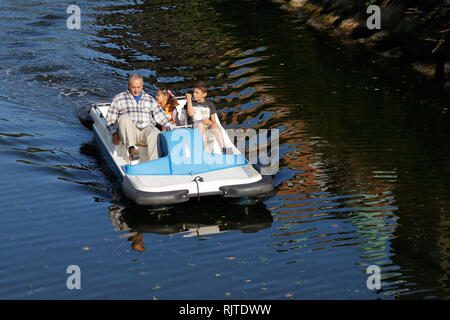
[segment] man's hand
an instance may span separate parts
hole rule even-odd
[[[119,145],[121,141],[120,142],[120,137],[118,133],[114,133],[112,137],[112,141],[114,145]]]
[[[188,93],[186,93],[185,96],[187,100],[187,101],[191,101],[192,97],[192,94]]]

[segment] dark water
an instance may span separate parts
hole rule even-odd
[[[349,47],[305,28],[302,24],[278,11],[267,1],[76,1],[81,9],[81,30],[68,30],[66,25],[68,1],[0,1],[0,199],[1,207],[0,242],[0,298],[9,299],[378,299],[449,298],[450,194],[450,130],[447,101],[435,84],[408,77],[408,73],[360,48]],[[146,90],[154,94],[157,87],[168,87],[182,96],[197,79],[209,79],[221,120],[230,128],[280,129],[280,171],[275,175],[276,192],[262,202],[252,204],[223,202],[212,199],[154,212],[129,206],[119,198],[111,174],[97,155],[92,132],[80,123],[79,115],[90,103],[108,101],[125,87],[128,74],[135,69],[145,76]],[[67,266],[78,265],[81,270],[81,290],[67,290]],[[367,266],[379,265],[382,277],[380,290],[367,289]],[[133,241],[142,236],[143,244]]]

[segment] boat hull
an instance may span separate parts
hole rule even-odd
[[[155,206],[179,204],[187,201],[192,197],[201,197],[217,195],[227,198],[245,198],[258,197],[268,193],[273,190],[273,176],[261,176],[255,167],[248,163],[215,171],[180,175],[165,175],[161,174],[147,175],[127,174],[127,167],[137,168],[143,164],[132,165],[128,164],[124,150],[124,146],[113,146],[111,135],[106,127],[105,114],[105,104],[103,108],[93,107],[90,112],[94,122],[93,127],[96,142],[99,146],[102,155],[118,180],[123,195],[136,204],[144,206]]]

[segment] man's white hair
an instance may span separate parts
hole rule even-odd
[[[131,83],[131,81],[135,79],[139,79],[142,83],[144,82],[143,78],[140,74],[136,73],[132,74],[129,78],[129,82],[127,83]]]

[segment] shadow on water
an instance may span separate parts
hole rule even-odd
[[[264,204],[260,202],[256,202],[252,204],[239,204],[239,203],[221,200],[214,197],[213,198],[202,200],[201,202],[191,201],[182,206],[177,206],[155,210],[143,208],[131,207],[126,207],[115,205],[109,207],[109,215],[112,224],[117,231],[129,231],[120,238],[128,237],[128,241],[131,241],[132,249],[138,251],[144,251],[143,240],[143,234],[148,233],[152,233],[162,235],[168,235],[181,234],[185,237],[201,237],[205,235],[222,233],[232,230],[240,230],[244,233],[254,233],[267,228],[271,227],[273,220],[272,216]]]

